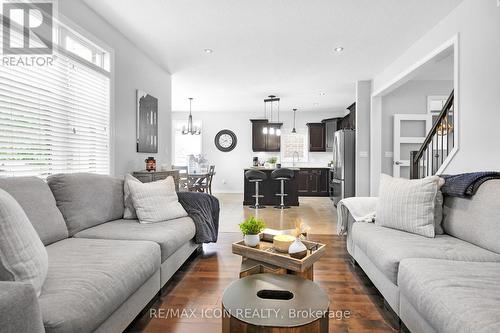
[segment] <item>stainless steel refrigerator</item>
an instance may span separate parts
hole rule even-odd
[[[351,197],[355,195],[355,130],[344,129],[335,132],[334,136],[333,153],[333,157],[332,176],[330,181],[331,197],[335,205],[343,198]]]

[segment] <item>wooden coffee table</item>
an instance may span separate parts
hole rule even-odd
[[[296,275],[309,280],[314,280],[313,266],[315,262],[321,258],[325,251],[325,244],[304,240],[302,241],[308,250],[306,257],[299,259],[292,258],[289,254],[276,251],[273,247],[273,244],[270,237],[263,236],[258,246],[254,248],[246,246],[243,240],[232,244],[232,252],[242,256],[242,261],[240,273],[240,278],[255,274],[264,273],[287,274]]]

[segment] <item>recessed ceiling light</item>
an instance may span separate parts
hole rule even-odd
[[[333,50],[336,52],[341,52],[345,49],[344,48],[340,46],[341,47],[337,47]]]
[[[326,92],[320,92],[319,95],[321,96],[325,96],[326,94]]]
[[[314,105],[315,107],[319,106],[319,103],[315,102],[317,103],[313,103],[313,107]]]
[[[207,48],[205,48],[204,51],[206,54],[212,54],[214,52],[213,49]]]

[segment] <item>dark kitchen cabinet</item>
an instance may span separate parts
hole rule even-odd
[[[356,127],[356,105],[357,104],[353,103],[346,109],[349,110],[349,114],[340,120],[339,129],[355,129]]]
[[[326,152],[326,142],[325,123],[308,123],[309,137],[309,152]]]
[[[306,169],[302,169],[296,172],[296,173],[298,188],[299,197],[301,195],[303,195],[309,193],[309,189],[310,175],[309,171]]]
[[[281,147],[281,137],[276,135],[264,134],[263,131],[264,127],[268,128],[273,127],[276,131],[276,129],[281,128],[282,123],[274,123],[270,124],[267,119],[251,119],[252,127],[252,150],[255,152],[279,152]]]
[[[301,168],[296,174],[297,180],[297,184],[299,196],[329,196],[328,187],[328,168]]]
[[[335,133],[337,130],[337,123],[339,118],[329,118],[331,119],[326,119],[322,121],[325,125],[325,151],[328,152],[333,152],[334,139]]]
[[[266,151],[269,152],[278,152],[280,151],[281,141],[281,136],[275,135],[277,134],[272,135],[268,134],[266,137]],[[275,131],[282,126],[269,125],[270,127],[272,126],[273,127]]]

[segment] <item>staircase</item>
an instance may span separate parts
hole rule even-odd
[[[455,129],[454,116],[454,91],[452,91],[441,111],[435,120],[433,120],[433,125],[419,150],[410,152],[410,179],[417,179],[429,176],[439,173],[440,169],[450,156],[450,153],[454,147],[454,133]]]

